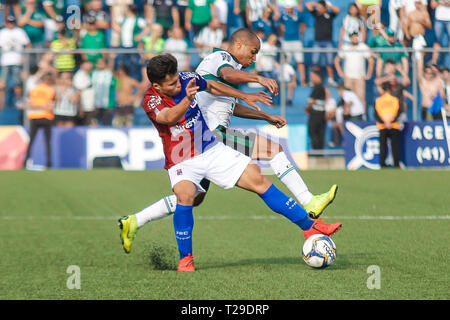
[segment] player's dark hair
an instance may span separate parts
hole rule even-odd
[[[177,73],[178,69],[178,64],[176,59],[173,55],[169,54],[163,54],[154,57],[150,59],[147,65],[147,76],[150,82],[154,82],[159,83],[166,78],[167,75],[173,75]]]

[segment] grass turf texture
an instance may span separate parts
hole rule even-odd
[[[267,208],[258,196],[236,188],[227,192],[212,185],[202,206],[195,209],[194,244],[196,273],[179,273],[175,271],[178,256],[171,217],[148,224],[138,232],[130,255],[126,255],[122,249],[116,220],[119,216],[136,212],[170,192],[167,174],[161,171],[127,172],[116,170],[95,170],[91,171],[0,172],[0,299],[302,299],[449,299],[449,209],[448,186],[450,171],[307,171],[301,173],[313,193],[325,192],[333,182],[340,186],[336,200],[324,213],[327,222],[343,221],[343,229],[334,236],[338,251],[336,263],[324,270],[311,269],[301,260],[302,235],[296,226]],[[66,272],[69,265],[78,265],[81,271],[81,290],[68,290],[66,283],[71,274]],[[367,267],[377,264],[381,271],[381,289],[369,290]],[[271,177],[277,186],[288,192],[275,177]]]

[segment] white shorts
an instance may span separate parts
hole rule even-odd
[[[197,194],[205,192],[204,188],[199,183],[205,178],[222,188],[227,189],[233,188],[250,162],[251,158],[219,142],[218,143],[203,153],[175,165],[168,169],[169,177],[172,189],[178,182],[186,180],[195,184],[197,188]]]
[[[282,50],[289,51],[291,51],[286,53],[288,59],[287,63],[291,63],[291,58],[293,54],[295,60],[297,64],[298,63],[304,63],[304,56],[303,51],[298,51],[299,49],[303,49],[303,45],[301,41],[282,41],[281,46],[282,44]]]

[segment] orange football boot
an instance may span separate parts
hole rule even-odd
[[[342,227],[342,223],[327,224],[323,222],[324,221],[320,218],[316,220],[315,221],[314,223],[309,230],[303,231],[305,238],[306,239],[315,234],[323,234],[329,236],[330,236],[337,232]]]
[[[177,271],[182,272],[195,272],[194,263],[193,265],[194,259],[191,254],[187,254],[189,255],[181,259],[179,265],[177,269]]]

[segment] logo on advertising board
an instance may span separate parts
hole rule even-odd
[[[379,131],[374,122],[358,123],[347,121],[345,124],[345,157],[347,170],[356,170],[360,168],[376,169],[380,169],[379,160],[380,147],[379,142]],[[390,159],[388,155],[387,162],[388,164]]]

